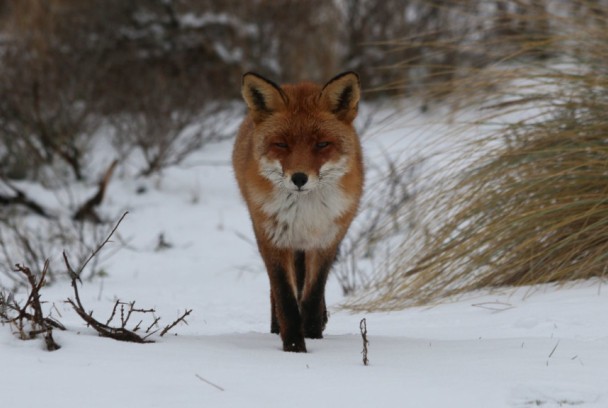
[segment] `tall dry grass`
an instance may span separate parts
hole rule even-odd
[[[406,237],[396,253],[387,260],[388,274],[378,279],[368,292],[353,300],[348,306],[354,309],[377,310],[393,310],[412,305],[424,305],[479,289],[566,282],[608,276],[608,20],[605,13],[598,13],[597,2],[579,0],[571,7],[528,17],[547,29],[541,37],[521,38],[512,56],[480,70],[470,69],[450,84],[452,99],[466,102],[455,115],[471,110],[472,105],[483,105],[482,118],[474,125],[488,133],[471,141],[437,172],[446,176],[424,193],[426,198],[418,211],[423,214],[423,227]],[[452,168],[458,168],[457,174],[449,173]]]

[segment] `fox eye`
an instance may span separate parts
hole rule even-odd
[[[288,144],[283,142],[275,142],[277,143],[273,143],[273,147],[274,146],[278,148],[284,149],[288,148]]]
[[[318,142],[316,145],[317,148],[322,149],[329,146],[330,144],[330,142],[326,142],[326,141],[324,142]]]

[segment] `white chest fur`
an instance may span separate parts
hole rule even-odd
[[[304,250],[326,248],[334,241],[341,228],[336,223],[337,218],[347,211],[352,202],[336,185],[323,185],[311,191],[302,193],[290,191],[283,189],[276,189],[273,194],[264,201],[262,206],[263,210],[270,218],[264,226],[265,231],[273,244],[280,248],[290,248]]]

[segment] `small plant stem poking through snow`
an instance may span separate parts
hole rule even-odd
[[[362,360],[364,365],[366,366],[369,364],[368,355],[368,346],[369,342],[367,338],[367,333],[366,320],[364,317],[360,322],[360,329],[363,343],[362,356]]]
[[[556,344],[550,353],[548,357],[549,358],[551,358],[556,350],[560,342],[559,339]]]
[[[194,374],[196,375],[194,376],[203,382],[219,390],[220,391],[225,391],[225,389],[207,380],[198,374]]]

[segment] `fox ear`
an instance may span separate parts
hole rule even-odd
[[[323,88],[321,92],[321,101],[325,106],[325,108],[333,113],[341,120],[349,123],[353,121],[357,114],[358,104],[360,97],[360,85],[359,76],[354,72],[346,72],[336,76],[327,83]]]
[[[271,81],[266,79],[259,75],[251,72],[249,72],[243,75],[241,93],[249,109],[255,123],[259,123],[275,112],[284,109],[287,102],[287,97],[283,91],[278,85]]]

